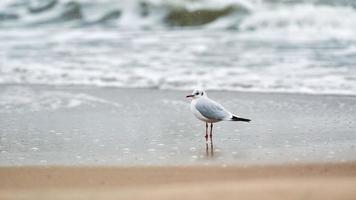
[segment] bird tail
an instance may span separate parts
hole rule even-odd
[[[233,121],[237,121],[250,122],[251,120],[250,119],[242,118],[238,117],[233,115],[231,119]]]

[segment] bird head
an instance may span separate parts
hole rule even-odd
[[[201,98],[199,97],[207,96],[205,91],[202,89],[194,89],[192,93],[192,94],[186,96],[186,98],[194,98],[192,99]]]

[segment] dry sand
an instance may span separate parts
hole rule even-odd
[[[311,199],[318,199],[322,200],[335,199],[356,199],[356,163],[346,163],[342,164],[321,164],[270,166],[230,167],[205,167],[201,166],[185,167],[4,167],[0,168],[0,200],[19,199],[29,199],[33,200],[52,199],[99,199],[188,199],[261,199],[265,200]]]

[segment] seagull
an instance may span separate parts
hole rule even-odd
[[[219,122],[222,121],[236,121],[249,122],[252,120],[248,119],[239,117],[226,110],[223,106],[209,98],[208,98],[207,94],[204,90],[200,89],[196,89],[194,90],[193,90],[192,94],[186,96],[186,98],[192,98],[191,105],[190,103],[190,108],[195,117],[202,121],[206,123],[206,134],[205,136],[207,144],[209,142],[208,133],[208,125],[210,122],[210,140],[212,143],[212,135],[213,123]]]

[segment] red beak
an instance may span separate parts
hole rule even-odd
[[[193,97],[195,96],[193,95],[187,95],[186,98]]]

